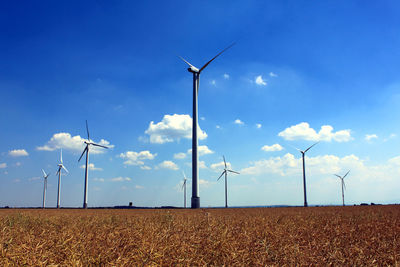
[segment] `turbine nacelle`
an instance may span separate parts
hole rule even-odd
[[[188,68],[188,71],[192,73],[199,73],[199,69],[193,66],[192,66]]]

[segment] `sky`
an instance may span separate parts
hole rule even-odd
[[[187,202],[190,207],[191,186],[192,75],[180,56],[199,68],[232,42],[237,43],[211,63],[200,75],[199,102],[200,203],[202,207],[219,207],[225,204],[224,179],[217,180],[223,170],[223,154],[232,169],[239,172],[228,176],[228,202],[230,206],[303,205],[302,158],[296,148],[303,150],[319,141],[306,155],[307,194],[309,205],[340,205],[342,200],[340,179],[333,174],[343,175],[350,170],[346,179],[345,203],[350,205],[363,203],[400,203],[400,125],[400,67],[400,2],[394,1],[194,1],[88,1],[3,1],[0,10],[0,206],[27,207],[42,205],[43,181],[42,169],[49,173],[46,206],[56,207],[58,178],[56,174],[62,148],[64,165],[70,171],[61,176],[61,207],[81,207],[83,203],[84,177],[84,161],[78,162],[87,138],[85,120],[89,126],[92,141],[111,147],[93,149],[90,154],[88,207],[127,205],[130,201],[136,206],[183,206],[183,171],[188,178]]]

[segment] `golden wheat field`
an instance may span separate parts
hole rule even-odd
[[[400,266],[400,205],[381,206],[285,208],[215,209],[185,210],[103,210],[99,209],[79,210],[56,209],[46,210],[4,209],[0,211],[1,234],[0,239],[0,266],[140,266],[189,266],[208,265],[212,266],[313,265],[337,265]]]

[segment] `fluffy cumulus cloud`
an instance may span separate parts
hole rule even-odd
[[[146,150],[146,151],[137,152],[133,151],[128,151],[119,155],[120,158],[125,159],[124,164],[127,165],[139,166],[143,166],[145,165],[144,160],[152,160],[157,156],[156,152],[155,154],[153,154],[149,151]]]
[[[165,115],[161,122],[155,123],[151,120],[149,127],[145,132],[150,138],[150,142],[160,144],[177,141],[183,138],[190,139],[192,138],[192,118],[188,115],[182,114],[175,114],[173,115]],[[207,135],[204,131],[203,132],[198,125],[198,138],[201,140],[206,139]]]
[[[258,85],[262,86],[266,86],[267,84],[267,82],[263,79],[261,75],[257,76],[255,79],[255,83]]]
[[[104,169],[100,168],[94,167],[96,166],[92,163],[89,163],[89,170],[94,171],[101,171]],[[80,168],[85,169],[86,167],[86,165],[84,164],[80,166]]]
[[[234,122],[235,124],[240,125],[244,125],[244,122],[239,119],[236,119]]]
[[[185,159],[186,158],[186,154],[182,152],[174,154],[174,159]]]
[[[173,170],[177,170],[179,169],[177,165],[174,162],[166,160],[167,161],[164,161],[157,166],[158,168],[167,169]]]
[[[218,171],[216,172],[223,170],[225,167],[224,161],[220,161],[222,162],[215,163],[210,165],[210,168],[214,171]],[[227,168],[230,169],[232,168],[230,162],[226,162]]]
[[[113,182],[120,182],[129,181],[133,180],[129,177],[117,177],[109,179]]]
[[[24,156],[28,156],[29,155],[27,151],[24,149],[17,149],[9,151],[9,156],[16,157]]]
[[[40,151],[53,151],[59,149],[65,149],[70,151],[75,152],[81,153],[85,146],[84,141],[88,140],[83,138],[78,135],[73,137],[70,133],[55,133],[51,138],[46,144],[42,146],[38,146],[36,149]],[[91,146],[90,151],[91,154],[98,154],[105,153],[106,149],[94,146]],[[96,143],[110,148],[114,148],[114,145],[111,145],[109,141],[102,139],[101,138],[100,142],[94,142]]]
[[[277,77],[278,75],[276,73],[270,72],[269,75],[271,77]]]
[[[202,146],[198,146],[198,152],[199,156],[201,156],[209,154],[213,154],[215,152],[211,150],[205,145],[200,145]],[[192,149],[190,149],[186,152],[189,154],[193,153],[192,152]]]
[[[303,122],[296,125],[290,127],[279,133],[278,135],[286,140],[298,140],[321,141],[331,141],[333,140],[339,142],[347,142],[353,139],[351,135],[350,129],[333,132],[333,127],[329,125],[325,125],[321,127],[320,131],[318,133],[312,128],[310,128],[309,123]]]
[[[268,152],[279,151],[283,150],[283,147],[280,145],[278,144],[274,144],[270,146],[266,145],[261,148],[264,151]]]
[[[259,130],[262,126],[262,124],[258,123],[256,125],[257,130],[258,128]]]
[[[96,182],[103,182],[106,180],[103,178],[93,178],[92,180]]]
[[[375,134],[366,134],[365,137],[366,142],[367,141],[371,141],[372,139],[376,139],[379,137]]]
[[[7,167],[7,164],[5,163],[0,163],[0,169],[3,169]]]
[[[227,79],[227,81],[230,77],[230,75],[226,73],[223,75],[224,79]]]

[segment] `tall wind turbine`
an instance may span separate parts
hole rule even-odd
[[[320,142],[316,142],[305,150],[303,151],[299,149],[294,147],[294,148],[300,152],[301,152],[302,156],[303,168],[303,180],[304,198],[304,207],[306,207],[308,206],[307,202],[306,185],[305,165],[305,153],[314,146]]]
[[[220,55],[236,43],[233,43],[215,56],[199,69],[194,66],[183,58],[179,57],[189,66],[188,71],[193,74],[193,103],[192,136],[192,189],[191,208],[200,208],[199,186],[198,179],[198,138],[197,134],[198,118],[198,91],[199,87],[200,73],[214,60]]]
[[[186,208],[186,189],[187,179],[185,173],[182,171],[184,177],[184,181],[182,187],[182,188],[184,191],[184,208]]]
[[[230,172],[237,174],[241,174],[238,172],[234,171],[227,168],[227,164],[226,163],[224,155],[223,158],[225,167],[223,172],[222,172],[220,176],[217,180],[218,181],[224,174],[225,176],[225,208],[228,208],[227,195],[227,173]]]
[[[61,148],[60,157],[60,163],[58,165],[58,170],[56,174],[58,174],[58,185],[57,202],[57,208],[60,208],[60,197],[61,191],[60,193],[61,183],[61,172],[63,168],[68,174],[68,171],[63,164],[62,154],[62,150]]]
[[[346,189],[344,181],[344,178],[349,174],[350,170],[342,177],[336,174],[333,175],[338,176],[336,177],[340,178],[341,181],[342,195],[343,206],[345,206],[344,199],[344,190]]]
[[[43,197],[43,204],[42,206],[44,210],[45,206],[46,194],[47,186],[47,179],[50,174],[51,173],[47,174],[46,173],[43,169],[42,169],[44,181]]]
[[[83,208],[87,208],[88,190],[88,175],[89,155],[89,151],[90,145],[96,146],[108,149],[108,147],[101,145],[97,144],[90,140],[90,138],[87,120],[86,121],[86,126],[88,138],[86,142],[85,140],[84,142],[86,145],[85,149],[83,151],[78,161],[78,163],[86,152],[86,159],[85,176],[84,195],[84,197]]]

